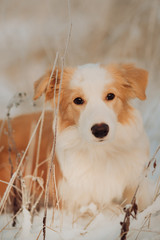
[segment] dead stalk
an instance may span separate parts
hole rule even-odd
[[[32,185],[33,181],[30,180],[31,179],[26,177],[29,176],[33,173],[32,172],[34,159],[32,158],[34,158],[34,154],[36,143],[36,138],[37,134],[35,134],[35,135],[28,151],[27,158],[27,163],[25,167],[25,177],[23,178],[27,179],[25,181],[26,185],[26,189],[28,193],[28,201],[30,198],[30,203],[32,206],[31,199],[32,201],[31,197]],[[35,128],[36,124],[35,120],[31,125],[30,133],[30,137]],[[33,180],[33,176],[32,179]]]
[[[41,229],[36,239],[37,240],[39,239],[41,234],[43,230],[44,229]]]
[[[12,185],[12,188],[15,188],[20,194],[22,192],[21,189],[14,185]],[[10,183],[2,180],[0,180],[0,182],[1,182],[7,185]]]
[[[43,126],[44,122],[45,108],[45,101],[43,104],[43,109],[41,115],[42,113],[42,119],[40,125],[39,135],[38,142],[37,152],[36,159],[35,170],[33,174],[33,176],[37,177],[37,175],[38,167],[37,167],[39,162],[40,150],[42,135]],[[35,189],[36,187],[36,183],[34,180],[33,185],[33,196],[31,205],[33,205],[35,200],[35,191],[36,193]],[[34,213],[35,212],[32,212],[32,216]]]
[[[154,196],[154,200],[153,200],[154,202],[160,193],[160,177],[159,175],[157,182]]]
[[[153,156],[149,162],[147,166],[147,169],[150,168],[151,163],[156,160],[156,156],[160,150],[160,145],[159,145],[156,150]],[[154,164],[154,163],[153,162],[153,164]]]
[[[18,165],[18,152],[15,141],[14,140],[12,133],[13,131],[11,123],[10,112],[10,110],[12,109],[8,108],[7,118],[8,130],[8,160],[11,167],[11,177],[12,177],[14,169],[12,159],[12,152],[15,152],[16,156],[16,165]],[[14,215],[15,215],[18,209],[18,196],[17,192],[15,188],[13,188],[14,195],[13,200],[13,211]],[[16,218],[14,218],[13,221],[13,226],[17,225],[16,224]],[[13,185],[17,185],[17,183],[18,179],[15,179],[15,183],[14,181]]]
[[[67,52],[70,39],[71,35],[72,25],[71,17],[70,6],[70,0],[68,0],[68,6],[69,22],[69,26],[68,35],[67,37],[65,49],[63,57],[61,59],[61,76],[60,80],[58,96],[58,101],[55,115],[54,118],[55,118],[54,141],[52,150],[52,154],[51,158],[49,162],[49,168],[46,185],[45,200],[44,206],[45,208],[43,220],[43,240],[47,239],[46,238],[46,229],[47,211],[48,204],[49,192],[49,183],[52,169],[53,165],[53,162],[55,154],[56,141],[57,127],[58,114],[59,108],[60,99],[61,89],[63,74],[64,63]]]
[[[144,226],[147,222],[148,221],[150,220],[151,214],[147,215],[149,216],[146,216],[144,223],[142,225],[139,230],[135,239],[136,240],[137,240],[139,236],[142,231]]]
[[[55,149],[56,140],[55,142],[56,134],[55,132],[54,134],[54,138],[52,150],[51,156],[49,160],[48,171],[47,179],[45,189],[45,198],[44,205],[45,211],[44,209],[43,225],[43,239],[45,240],[46,232],[46,227],[47,211],[48,206],[49,190],[49,185],[51,173],[52,167],[52,163],[54,159]],[[50,78],[50,82],[51,80],[51,79],[55,70],[56,65],[58,58],[58,53],[57,53],[54,64],[52,70]],[[60,94],[60,89],[59,91],[59,96]]]
[[[44,121],[44,116],[46,108],[45,102],[44,101],[42,112],[42,119],[40,127],[39,135],[38,144],[37,152],[36,161],[36,166],[35,171],[33,175],[36,176],[37,176],[37,168],[39,160],[40,149],[42,134],[43,125]],[[52,70],[49,80],[48,84],[47,85],[47,89],[49,85],[53,76],[55,70],[56,64],[58,60],[58,55],[59,55],[57,51],[54,64]]]
[[[129,231],[130,223],[130,217],[133,216],[131,217],[136,218],[138,207],[136,203],[136,195],[138,191],[139,187],[139,184],[132,199],[131,204],[129,207],[125,208],[124,207],[125,214],[123,222],[120,223],[122,227],[121,228],[121,233],[120,238],[121,240],[125,240],[127,239],[127,235]]]
[[[57,127],[57,122],[59,107],[60,98],[61,88],[62,81],[63,75],[63,63],[62,61],[61,75],[59,91],[58,96],[58,102],[56,112],[55,119],[54,140],[52,150],[51,157],[49,162],[48,173],[46,184],[45,191],[45,200],[44,205],[45,211],[44,209],[43,226],[43,239],[45,240],[46,236],[46,228],[47,212],[48,205],[49,193],[49,185],[51,173],[53,165],[52,165],[54,160],[55,154],[56,141]]]
[[[40,149],[41,141],[42,137],[42,133],[44,121],[44,117],[46,109],[46,105],[44,101],[43,105],[42,114],[42,119],[39,132],[38,144],[37,151],[36,162],[35,167],[36,165],[33,175],[34,176],[36,177],[37,175],[39,161]],[[57,61],[58,61],[58,53],[57,51],[55,61],[53,66],[51,74],[49,80],[47,87],[48,87],[50,83],[54,73]],[[35,190],[35,182],[33,185],[33,194],[34,194]],[[34,204],[34,200],[35,196],[33,195],[33,197],[32,204]]]
[[[121,236],[120,234],[121,240],[125,240],[128,238],[126,238],[129,231],[130,223],[130,216],[133,216],[131,217],[136,218],[137,211],[138,207],[136,203],[136,196],[142,181],[145,177],[148,177],[148,171],[151,165],[152,162],[153,164],[153,169],[154,167],[153,173],[155,172],[156,166],[155,162],[156,160],[156,156],[160,149],[160,147],[159,145],[155,152],[153,156],[149,162],[144,172],[140,182],[139,183],[136,190],[131,202],[131,206],[126,210],[125,211],[124,221],[122,222],[121,223],[122,226],[121,231]],[[156,195],[157,196],[159,188],[157,184],[157,188]],[[141,231],[142,228],[141,228],[139,233],[137,234],[139,235]],[[132,213],[133,211],[134,215]],[[146,172],[147,170],[147,174]],[[135,211],[136,209],[136,213]],[[156,197],[155,198],[156,200]]]
[[[49,229],[54,232],[58,234],[60,233],[59,232],[55,230],[50,227],[46,226],[47,229]],[[41,234],[43,230],[44,229],[41,229],[36,239],[37,240],[39,239]],[[61,235],[59,235],[59,236],[60,236]]]
[[[153,166],[152,175],[153,175],[156,169],[157,165],[156,161],[157,163],[157,161],[156,157],[160,150],[160,145],[159,145],[156,150],[153,156],[149,162],[147,166],[147,169],[149,169],[151,165],[151,162]],[[160,177],[159,175],[157,182],[154,196],[154,200],[152,201],[155,201],[159,193],[160,187],[159,182],[160,184]]]

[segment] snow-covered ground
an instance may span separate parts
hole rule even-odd
[[[96,239],[103,240],[109,239],[114,240],[120,239],[121,226],[119,222],[122,222],[124,218],[124,213],[117,216],[112,212],[108,212],[108,213],[104,215],[101,213],[95,213],[95,216],[91,218],[81,219],[77,220],[77,222],[73,223],[73,217],[64,213],[57,212],[59,211],[54,212],[54,223],[52,219],[53,211],[52,209],[48,209],[48,213],[46,235],[46,240],[98,240]],[[154,203],[144,211],[138,214],[136,219],[130,218],[131,221],[130,226],[130,230],[127,236],[128,240],[138,239],[141,240],[156,240],[160,239],[160,229],[159,225],[160,219],[160,213],[159,209],[160,203],[160,197],[158,197]],[[24,209],[19,215],[17,219],[17,223],[16,227],[12,227],[11,224],[12,222],[0,233],[1,239],[8,240],[14,239],[21,240],[29,240],[43,239],[43,225],[42,221],[43,217],[43,209],[35,216],[32,225],[30,214],[26,209]],[[11,220],[11,215],[5,214],[0,217],[0,230],[7,223]]]
[[[147,100],[143,102],[138,101],[135,103],[142,113],[146,130],[150,140],[151,146],[151,158],[160,143],[160,134],[159,130],[160,118],[160,70],[159,66],[160,60],[160,36],[159,32],[160,26],[160,4],[159,0],[143,0],[139,1],[131,0],[99,0],[87,0],[83,1],[71,1],[72,32],[67,55],[65,61],[66,65],[78,65],[90,62],[99,62],[103,63],[114,62],[133,62],[138,66],[146,68],[149,72],[149,83],[147,91]],[[12,116],[26,112],[35,111],[32,100],[33,92],[33,82],[42,75],[48,67],[53,65],[56,52],[62,55],[64,51],[69,24],[68,8],[66,0],[32,0],[24,1],[18,0],[10,1],[2,0],[0,3],[0,108],[0,118],[4,118],[7,112],[6,108],[11,98],[18,92],[27,92],[26,100],[17,108],[14,107],[11,112]],[[56,240],[63,239],[70,240],[75,239],[94,240],[119,239],[120,231],[121,227],[120,223],[123,219],[125,215],[116,216],[110,213],[103,215],[102,213],[96,214],[92,222],[91,218],[80,220],[73,224],[72,216],[63,215],[56,211],[54,218],[54,223],[52,225],[52,209],[48,209],[47,227],[47,240],[55,239]],[[3,214],[0,218],[0,240],[21,239],[43,239],[42,232],[39,238],[37,237],[42,229],[43,213],[43,209],[34,217],[32,225],[30,219],[30,215],[25,208],[22,213],[17,217],[17,225],[13,228],[11,223],[2,229],[11,219],[12,215],[8,214]],[[127,239],[154,240],[160,239],[160,200],[159,197],[153,205],[137,216],[137,220],[131,218],[130,232]],[[157,167],[154,176],[150,175],[156,182],[160,173],[160,153],[157,156]],[[41,101],[38,101],[36,111],[41,108]],[[90,220],[91,223],[86,227]]]

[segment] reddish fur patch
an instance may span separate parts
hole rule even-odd
[[[107,93],[111,92],[115,93],[116,98],[112,101],[110,102],[109,100],[108,104],[111,105],[117,114],[118,118],[118,121],[122,123],[123,124],[129,123],[134,117],[132,113],[132,108],[129,103],[130,98],[135,98],[137,97],[143,101],[146,97],[145,92],[148,80],[148,74],[145,70],[134,67],[134,65],[130,64],[126,65],[126,64],[112,64],[108,66],[107,65],[107,70],[111,75],[114,81],[113,84],[111,84],[106,87],[107,91],[105,94],[106,97]]]
[[[113,83],[108,85],[104,88],[108,90],[104,92],[103,97],[103,98],[107,105],[113,109],[117,116],[119,122],[123,124],[126,124],[130,122],[130,120],[133,120],[132,108],[128,102],[128,100],[126,97],[125,90],[122,88],[120,83],[116,82]],[[113,99],[114,100],[108,101],[105,99],[108,93],[113,93],[115,94],[115,98]]]
[[[11,120],[11,123],[13,131],[13,137],[18,153],[22,153],[26,148],[29,140],[31,136],[30,135],[32,124],[38,121],[40,116],[39,112],[34,114],[28,114],[17,117]],[[45,187],[47,175],[48,167],[48,161],[44,161],[47,159],[52,147],[53,141],[53,134],[52,130],[53,114],[52,112],[46,112],[45,115],[42,136],[40,151],[39,161],[38,174],[37,172],[38,177],[43,177],[44,183],[44,187]],[[10,156],[13,166],[15,172],[17,165],[16,154],[13,148],[9,155],[8,144],[8,137],[5,133],[8,129],[7,122],[5,122],[0,141],[0,146],[3,146],[3,148],[0,152],[0,160],[1,158],[0,167],[0,180],[9,182],[11,175],[11,164],[9,164],[9,157]],[[35,137],[35,145],[33,155],[33,159],[25,159],[22,169],[23,176],[26,176],[26,167],[29,163],[31,166],[31,172],[27,174],[32,175],[35,169],[38,142],[39,132],[39,128]],[[61,178],[61,173],[59,165],[55,157],[54,161],[56,172],[56,182]],[[6,184],[0,182],[0,197],[2,197],[7,186]],[[50,195],[53,196],[53,180],[50,183]],[[41,189],[37,183],[37,189],[36,191],[37,197],[39,196]],[[50,204],[53,204],[52,199],[50,199]],[[0,123],[1,125],[1,120]]]
[[[138,68],[137,68],[132,64],[111,64],[107,66],[107,69],[110,73],[113,78],[117,83],[121,85],[121,89],[124,89],[125,92],[124,97],[128,98],[126,99],[134,98],[138,98],[141,100],[145,100],[146,98],[145,91],[147,86],[148,80],[148,72],[145,70]]]
[[[73,76],[75,69],[71,68],[65,68],[63,72],[62,84],[60,97],[59,116],[59,131],[61,131],[67,127],[73,125],[78,121],[80,113],[80,107],[75,107],[73,103],[73,99],[76,97],[83,97],[83,92],[79,89],[70,89],[69,87],[69,83]],[[35,94],[34,99],[36,99],[42,95],[44,92],[46,97],[46,101],[51,101],[51,102],[53,106],[54,90],[55,86],[56,88],[56,97],[55,95],[56,105],[57,105],[58,96],[61,77],[61,70],[57,69],[56,69],[51,79],[50,83],[49,83],[51,72],[52,71],[49,71],[41,78],[35,83]]]
[[[74,89],[70,89],[68,84],[68,88],[63,93],[61,96],[60,108],[59,115],[60,116],[59,121],[59,130],[60,132],[66,128],[66,127],[71,126],[77,124],[81,111],[84,108],[85,104],[81,105],[75,105],[73,101],[76,97],[80,97],[84,99],[83,91],[79,88]]]
[[[49,101],[53,99],[54,97],[54,90],[56,86],[56,102],[57,100],[59,91],[59,87],[61,79],[61,75],[62,73],[60,69],[56,68],[52,76],[52,78],[51,75],[52,71],[51,70],[49,71],[43,76],[38,80],[35,82],[34,87],[35,92],[34,95],[34,100],[35,100],[40,97],[43,93],[45,93],[46,99],[46,101]],[[65,68],[63,72],[62,81],[62,93],[64,88],[65,89],[66,89],[66,85],[67,87],[69,81],[72,77],[74,73],[75,70],[72,68]],[[50,76],[51,78],[50,80]]]

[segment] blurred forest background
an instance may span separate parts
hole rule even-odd
[[[29,101],[21,106],[13,115],[36,110],[32,107],[33,85],[34,81],[40,77],[48,68],[53,66],[57,50],[60,56],[63,55],[71,17],[72,29],[67,55],[65,61],[65,65],[74,66],[94,62],[104,63],[113,62],[131,62],[149,71],[149,85],[147,91],[147,100],[143,104],[139,101],[136,103],[142,112],[146,129],[151,141],[151,155],[160,143],[160,41],[160,0],[70,0],[70,15],[68,11],[68,0],[0,0],[0,110],[0,118],[5,117],[7,104],[14,94],[21,92],[27,92]]]

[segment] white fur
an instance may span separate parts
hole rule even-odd
[[[115,114],[114,111],[105,104],[103,99],[102,99],[105,86],[113,81],[109,73],[104,69],[97,64],[88,64],[78,68],[73,77],[70,84],[72,89],[73,88],[79,87],[83,89],[83,92],[85,96],[85,100],[87,101],[87,105],[85,109],[82,113],[79,120],[79,127],[80,135],[89,142],[90,141],[97,141],[97,140],[93,135],[91,132],[91,128],[94,124],[99,123],[105,123],[109,125],[110,130],[108,135],[107,136],[107,140],[113,138],[116,126],[117,119]]]
[[[86,106],[81,113],[78,124],[67,128],[60,133],[58,131],[56,150],[57,157],[63,174],[63,178],[59,186],[60,194],[65,206],[72,210],[78,207],[88,205],[92,202],[100,208],[102,208],[110,204],[115,200],[121,203],[122,199],[122,195],[126,187],[136,188],[144,168],[144,166],[148,159],[147,149],[149,148],[148,141],[144,131],[141,116],[137,110],[133,110],[134,120],[129,124],[124,125],[118,122],[115,112],[105,104],[102,95],[105,86],[113,81],[108,72],[108,75],[105,70],[98,65],[88,65],[77,69],[70,83],[72,88],[81,87],[87,100]],[[98,142],[91,132],[91,128],[94,124],[103,122],[109,125],[109,132],[102,142]]]

